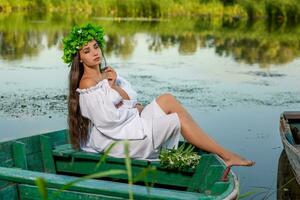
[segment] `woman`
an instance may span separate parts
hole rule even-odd
[[[129,83],[125,80],[117,76],[116,72],[110,67],[101,71],[101,62],[105,62],[105,57],[103,56],[104,38],[103,28],[88,24],[81,27],[74,27],[72,31],[64,40],[64,61],[71,64],[69,90],[69,98],[68,102],[69,116],[68,120],[71,142],[74,148],[80,148],[86,151],[95,152],[104,152],[114,141],[129,140],[130,152],[131,157],[137,159],[157,159],[161,148],[176,148],[179,140],[180,134],[190,143],[201,149],[217,154],[224,160],[227,166],[239,165],[246,166],[250,166],[255,163],[245,159],[225,149],[208,136],[195,122],[191,116],[181,104],[170,94],[164,94],[158,97],[149,104],[143,108],[140,104],[137,104]],[[119,157],[124,157],[124,149],[122,144],[118,144],[108,153],[112,156]]]

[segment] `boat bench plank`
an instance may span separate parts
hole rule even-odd
[[[154,162],[135,160],[132,161],[132,169],[133,177],[137,176],[147,166],[158,166],[154,176],[150,175],[144,178],[144,181],[170,186],[182,187],[182,189],[193,192],[202,192],[206,190],[210,190],[214,194],[215,191],[225,191],[230,185],[219,181],[226,167],[216,164],[220,164],[213,155],[206,154],[201,157],[200,163],[196,169],[185,172],[176,172],[161,168],[160,164],[156,164],[160,162]],[[110,157],[108,156],[104,163],[98,166],[97,165],[103,154],[83,152],[72,149],[71,144],[57,146],[53,151],[54,158],[57,172],[60,173],[77,174],[84,175],[112,169],[126,169],[124,159]],[[118,175],[110,176],[110,178],[115,178],[123,180],[127,180],[129,176],[122,174]],[[213,165],[208,165],[209,163]]]
[[[113,200],[128,199],[126,198],[119,197],[115,197],[104,195],[87,193],[83,192],[67,191],[60,191],[59,189],[47,188],[46,189],[47,195],[49,200],[51,199],[60,200],[72,200],[76,199],[85,200],[102,200],[104,199]],[[24,184],[18,184],[18,188],[19,194],[22,199],[39,200],[41,199],[41,195],[39,192],[39,188],[36,186]]]
[[[70,144],[63,144],[65,145],[60,145],[56,147],[55,148],[52,152],[54,156],[58,157],[62,157],[69,158],[69,157],[81,159],[87,159],[91,160],[100,161],[103,155],[102,153],[94,153],[86,152],[78,150],[74,150],[71,146]],[[120,163],[124,164],[125,162],[123,158],[116,158],[108,156],[107,156],[105,160],[108,162],[111,162]],[[144,160],[132,160],[132,164],[135,165],[144,166],[148,166],[149,164],[149,162]]]
[[[98,166],[97,165],[102,158],[103,154],[99,153],[92,153],[81,151],[77,151],[72,149],[71,145],[60,145],[53,150],[53,152],[57,173],[65,173],[78,174],[82,175],[94,173],[111,169],[117,169],[126,170],[126,167],[124,158],[116,158],[108,156],[106,157],[105,162]],[[150,174],[142,180],[149,182],[155,181],[155,183],[172,186],[176,186],[180,187],[187,188],[195,171],[191,170],[183,171],[182,173],[178,172],[171,171],[161,167],[160,162],[156,161],[152,162],[144,160],[131,160],[132,168],[132,172],[134,177],[140,173],[147,167],[153,166],[157,169],[154,174]],[[128,175],[118,175],[110,176],[110,178],[115,178],[123,180],[128,180]]]
[[[58,173],[79,174],[83,175],[100,172],[101,171],[105,171],[113,169],[116,170],[126,170],[124,165],[117,165],[113,163],[108,162],[100,166],[96,167],[96,163],[91,162],[79,161],[73,162],[58,160],[56,163],[57,171]],[[173,173],[166,171],[158,170],[154,173],[150,173],[145,177],[144,177],[143,181],[152,182],[172,186],[176,186],[185,188],[190,182],[192,176],[186,176],[179,173]],[[133,177],[137,177],[145,168],[138,166],[132,166],[132,173]],[[120,174],[116,175],[109,176],[110,178],[123,180],[126,181],[128,180],[128,174]]]
[[[0,167],[0,180],[11,181],[20,184],[35,185],[35,181],[39,176],[45,180],[47,188],[60,189],[65,185],[71,182],[78,180],[78,178],[76,177],[39,172],[24,170],[17,168],[10,168]],[[128,198],[128,184],[102,180],[96,180],[90,179],[88,180],[83,180],[71,186],[67,191],[73,191],[111,196],[123,198]],[[158,188],[147,188],[143,186],[136,185],[132,185],[132,191],[134,195],[135,199],[147,199],[145,198],[154,199],[187,199],[191,200],[195,199],[199,200],[200,199],[211,200],[216,198],[215,196],[183,191],[173,190]]]

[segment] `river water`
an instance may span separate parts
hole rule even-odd
[[[145,104],[149,102],[157,96],[166,92],[172,93],[190,112],[197,123],[217,141],[223,146],[256,162],[255,167],[233,167],[234,172],[239,176],[241,193],[257,190],[261,191],[247,199],[276,199],[278,164],[279,157],[283,149],[280,139],[278,127],[280,114],[284,111],[291,110],[300,110],[300,89],[299,85],[300,63],[300,39],[286,41],[279,38],[276,30],[268,40],[266,36],[256,38],[243,31],[229,31],[225,29],[199,31],[197,28],[189,30],[184,24],[174,28],[167,22],[117,22],[110,22],[93,19],[94,23],[103,24],[108,33],[106,37],[107,43],[106,57],[108,64],[116,69],[119,74],[129,80],[138,93],[140,101]],[[61,38],[70,27],[66,29],[59,26],[47,29],[47,22],[40,22],[26,21],[25,30],[21,30],[16,26],[7,23],[8,30],[0,29],[1,48],[0,53],[0,141],[23,137],[49,131],[66,128],[66,116],[67,110],[66,103],[68,66],[62,62]],[[126,25],[130,27],[121,32]],[[282,34],[291,35],[290,31]],[[163,27],[168,27],[167,32]]]

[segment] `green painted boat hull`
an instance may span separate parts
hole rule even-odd
[[[126,170],[125,159],[108,157],[102,165],[97,165],[103,156],[102,154],[90,153],[73,150],[68,141],[68,136],[67,129],[53,132],[43,134],[0,143],[0,199],[41,199],[39,189],[36,185],[35,181],[38,177],[42,177],[46,182],[46,189],[47,193],[50,198],[68,183],[78,180],[80,176],[112,170]],[[230,171],[227,181],[220,181],[226,167],[217,156],[197,150],[201,157],[199,164],[195,169],[188,169],[180,171],[168,170],[161,166],[159,162],[151,162],[143,160],[132,160],[131,164],[133,177],[135,177],[147,167],[156,167],[155,173],[150,173],[140,181],[135,183],[131,188],[135,199],[233,199],[237,198],[238,192],[238,182],[234,173]],[[129,187],[127,174],[106,175],[103,179],[91,179],[78,182],[60,193],[54,199],[128,199],[128,195]],[[145,186],[144,181],[153,183],[153,187]]]

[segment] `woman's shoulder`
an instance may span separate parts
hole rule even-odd
[[[80,81],[79,85],[79,89],[84,90],[82,89],[87,89],[97,85],[97,84],[102,81],[98,81],[98,83],[96,80],[89,78],[82,78]]]
[[[105,79],[98,81],[95,80],[90,78],[85,78],[81,79],[81,80],[79,84],[79,87],[76,91],[80,93],[86,93],[97,90],[97,89],[101,88],[102,84],[104,83],[106,79]]]

